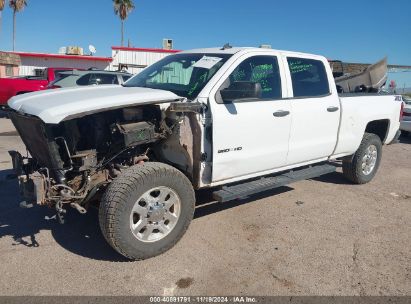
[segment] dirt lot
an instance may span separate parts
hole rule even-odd
[[[46,208],[22,209],[18,207],[19,199],[16,181],[10,178],[11,165],[7,151],[13,149],[24,151],[21,141],[7,119],[0,119],[0,295],[265,295],[411,295],[411,138],[403,138],[401,144],[385,147],[382,166],[376,179],[368,185],[358,186],[348,184],[339,173],[301,182],[245,200],[222,204],[213,203],[208,192],[199,193],[196,217],[182,241],[164,255],[142,262],[127,262],[106,244],[98,228],[96,211],[92,210],[84,216],[71,212],[66,225],[59,225],[53,220],[45,220],[54,213]]]

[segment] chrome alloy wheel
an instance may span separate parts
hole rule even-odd
[[[133,234],[139,241],[146,242],[155,242],[160,240],[167,236],[172,231],[176,225],[180,216],[181,210],[181,201],[177,193],[169,187],[156,187],[143,194],[135,203],[130,215],[130,227]]]
[[[376,165],[378,156],[378,151],[376,146],[374,145],[370,145],[367,149],[365,154],[362,160],[362,171],[364,175],[370,175],[373,171]]]

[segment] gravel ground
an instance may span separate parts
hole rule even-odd
[[[385,295],[411,295],[411,138],[403,138],[400,144],[385,147],[382,166],[374,182],[363,186],[349,185],[338,172],[320,178],[300,182],[244,200],[221,204],[213,202],[209,192],[199,192],[195,219],[183,239],[170,251],[158,257],[139,262],[127,262],[107,245],[99,231],[96,209],[83,216],[70,212],[66,226],[44,218],[53,216],[53,211],[43,207],[24,209],[18,208],[19,198],[16,180],[11,179],[11,165],[7,150],[14,149],[24,152],[24,147],[8,120],[0,118],[0,295]]]

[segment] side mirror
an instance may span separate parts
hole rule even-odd
[[[262,88],[260,83],[244,81],[240,81],[238,82],[234,82],[227,88],[220,91],[222,99],[224,103],[230,103],[236,101],[248,101],[252,99],[260,99],[262,95]]]

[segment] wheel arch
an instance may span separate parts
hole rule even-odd
[[[386,140],[389,132],[390,124],[390,120],[388,119],[382,119],[380,120],[375,120],[368,122],[368,123],[365,129],[364,134],[367,133],[371,133],[377,135],[380,139],[383,144]]]

